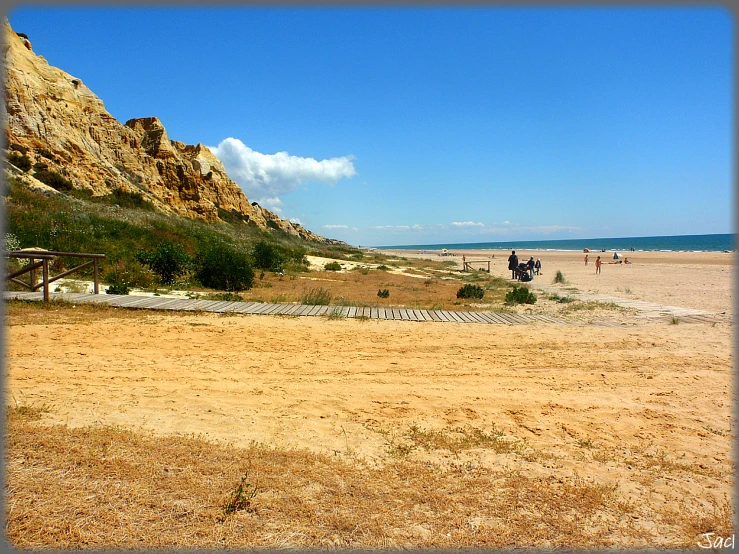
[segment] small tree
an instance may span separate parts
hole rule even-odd
[[[252,256],[254,260],[254,267],[266,270],[276,270],[280,268],[282,264],[282,258],[279,252],[275,246],[264,241],[260,241],[255,244],[252,252]]]
[[[207,246],[198,252],[195,261],[195,278],[204,286],[218,290],[233,291],[240,291],[249,289],[253,286],[254,272],[248,255],[224,243],[215,243]]]
[[[192,263],[192,259],[179,245],[175,244],[168,240],[165,240],[157,245],[156,249],[149,251],[145,251],[142,249],[136,252],[135,257],[139,262],[146,265],[155,273],[160,277],[160,281],[164,284],[173,284],[177,278],[185,274],[190,268]]]

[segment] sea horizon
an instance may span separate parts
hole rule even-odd
[[[481,250],[507,250],[582,251],[586,248],[592,251],[658,251],[730,252],[736,250],[736,233],[721,234],[647,236],[641,237],[609,237],[570,239],[512,240],[488,242],[450,243],[375,246],[374,248],[384,250]]]

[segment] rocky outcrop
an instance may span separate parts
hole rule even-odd
[[[70,180],[75,188],[86,189],[94,195],[105,195],[116,189],[140,193],[160,211],[213,222],[225,217],[235,217],[264,229],[276,228],[311,241],[332,243],[339,242],[321,237],[250,202],[238,185],[229,178],[222,164],[204,144],[188,145],[170,139],[160,120],[155,117],[133,119],[121,124],[105,110],[103,102],[80,80],[49,64],[44,58],[35,54],[27,37],[16,34],[4,19],[6,130],[8,146],[25,151],[33,163],[58,173]]]

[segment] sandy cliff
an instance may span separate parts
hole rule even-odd
[[[321,237],[250,202],[236,183],[229,178],[222,163],[203,144],[189,145],[170,139],[164,127],[157,117],[136,118],[122,124],[107,112],[103,103],[81,80],[53,66],[33,52],[31,43],[25,36],[16,34],[4,19],[5,56],[6,132],[9,147],[22,147],[33,164],[40,163],[69,179],[76,188],[89,190],[95,195],[105,195],[118,188],[130,192],[138,192],[163,212],[215,222],[226,212],[263,229],[278,228],[293,235],[319,242],[339,242]]]

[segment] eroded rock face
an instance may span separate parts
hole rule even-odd
[[[78,79],[57,68],[50,66],[44,58],[35,54],[28,39],[15,33],[4,18],[5,57],[6,129],[8,144],[28,148],[27,155],[33,163],[43,164],[70,180],[74,187],[91,191],[93,195],[105,195],[116,189],[140,193],[158,209],[164,212],[212,222],[219,221],[219,208],[263,229],[278,228],[305,239],[320,242],[340,242],[323,238],[256,205],[252,205],[238,185],[229,178],[221,162],[203,144],[189,145],[171,140],[157,117],[131,119],[123,125],[106,111],[103,102]]]

